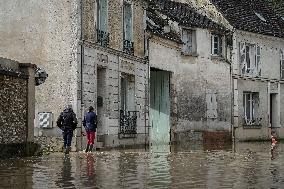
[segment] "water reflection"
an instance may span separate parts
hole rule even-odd
[[[227,148],[222,149],[203,146],[201,149],[187,144],[190,148],[175,146],[153,146],[148,150],[131,150],[113,151],[89,153],[75,153],[65,156],[61,153],[40,157],[4,160],[0,160],[0,188],[98,188],[102,189],[117,188],[216,188],[282,188],[284,180],[283,144],[279,143],[271,150],[269,141],[261,143],[236,143],[233,150]]]
[[[56,187],[57,186],[60,188],[75,188],[75,185],[73,184],[74,180],[74,177],[72,175],[72,170],[71,157],[69,155],[65,155],[62,159],[61,164],[62,162],[61,170],[59,174],[57,175],[58,177],[56,178],[58,178],[55,183],[56,183]]]

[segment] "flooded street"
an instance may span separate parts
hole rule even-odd
[[[72,153],[66,156],[61,153],[57,153],[39,157],[24,158],[3,160],[0,161],[0,188],[100,188],[104,189],[117,188],[207,188],[283,188],[284,184],[284,167],[283,154],[284,144],[279,143],[274,150],[270,151],[270,143],[265,142],[261,143],[238,143],[232,148],[221,149],[217,150],[210,150],[199,147],[192,147],[162,146],[154,148],[150,150],[115,150],[111,151],[88,153]]]

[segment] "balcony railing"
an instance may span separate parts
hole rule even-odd
[[[105,32],[101,30],[98,29],[96,30],[97,34],[97,43],[104,47],[107,47],[109,44],[109,33]]]
[[[262,118],[248,119],[244,118],[244,126],[247,127],[261,127],[261,122]]]
[[[118,133],[122,135],[122,137],[135,137],[137,133],[137,111],[128,111],[120,110],[120,133]]]
[[[128,54],[134,55],[134,43],[128,40],[124,40],[123,45],[123,51]]]

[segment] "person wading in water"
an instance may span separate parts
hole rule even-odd
[[[57,125],[62,131],[62,133],[64,141],[64,148],[63,150],[65,154],[68,154],[71,149],[71,144],[73,135],[73,131],[76,129],[78,123],[77,121],[76,114],[74,113],[71,105],[69,105],[63,110],[65,111],[61,112],[57,120]]]
[[[97,121],[97,116],[95,112],[94,113],[94,109],[91,105],[89,108],[89,111],[85,114],[83,122],[83,126],[85,127],[87,139],[87,147],[85,151],[86,152],[91,152],[93,148],[95,136],[96,135]]]

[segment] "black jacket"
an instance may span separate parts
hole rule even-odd
[[[57,125],[61,130],[66,131],[72,130],[72,131],[76,129],[78,123],[77,120],[76,115],[73,111],[72,108],[68,108],[66,109],[62,112],[60,114],[57,120]]]

